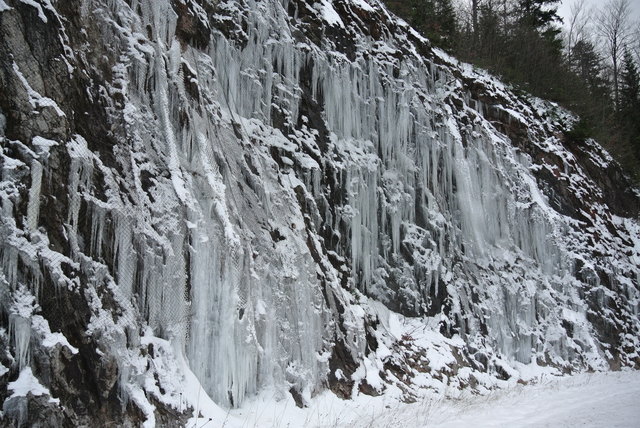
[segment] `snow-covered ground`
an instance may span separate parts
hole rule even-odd
[[[496,391],[484,396],[464,396],[446,399],[439,397],[411,404],[404,404],[381,397],[358,396],[355,400],[344,401],[327,392],[313,399],[310,408],[298,409],[289,397],[276,402],[276,397],[266,394],[249,402],[240,409],[230,411],[223,419],[190,421],[190,427],[327,427],[500,427],[640,427],[640,370],[602,373],[588,373],[562,378],[542,378],[536,385],[520,385]]]
[[[436,407],[428,426],[447,427],[594,427],[640,427],[640,372],[619,372],[584,374],[558,380],[550,380],[534,386],[524,386],[483,397],[478,397],[458,403],[448,402],[441,406]]]

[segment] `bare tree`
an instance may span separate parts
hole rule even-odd
[[[605,51],[611,63],[612,69],[612,77],[614,89],[614,101],[616,109],[620,107],[619,91],[620,65],[625,48],[630,39],[632,34],[629,21],[630,7],[629,0],[609,0],[600,11],[598,22],[598,32],[603,41]]]
[[[482,0],[454,0],[454,6],[456,10],[456,15],[462,27],[467,27],[474,37],[478,32],[478,18],[479,8],[482,3]]]
[[[633,39],[630,50],[631,50],[635,57],[635,61],[640,65],[640,20],[637,20],[634,25],[634,29],[632,37]]]
[[[589,26],[591,25],[592,17],[592,10],[586,6],[586,0],[577,0],[570,6],[570,14],[566,24],[566,47],[568,60],[571,61],[573,49],[574,45],[579,41],[588,39]]]
[[[478,26],[478,19],[479,1],[477,0],[472,0],[472,18],[473,28],[474,38],[474,42],[477,42]]]

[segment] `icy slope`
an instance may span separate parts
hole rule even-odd
[[[290,394],[301,407],[327,387],[344,399],[358,393],[385,394],[411,402],[430,390],[465,387],[481,391],[527,376],[533,364],[552,372],[637,366],[640,360],[638,196],[629,189],[615,164],[595,142],[568,142],[561,132],[574,118],[554,105],[514,94],[496,80],[444,55],[373,0],[273,1],[0,1],[0,136],[2,143],[0,278],[1,325],[0,390],[6,419],[29,424],[41,416],[32,409],[44,406],[61,423],[174,424],[199,411],[203,399],[225,408],[240,406],[246,397],[268,389],[281,398]],[[30,370],[47,394],[13,395],[6,385]]]

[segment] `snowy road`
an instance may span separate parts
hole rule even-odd
[[[502,391],[488,397],[476,397],[461,406],[445,406],[434,413],[433,423],[426,423],[430,427],[573,427],[640,427],[640,372],[585,374],[545,384],[518,388],[511,391]]]
[[[451,428],[466,427],[640,427],[640,371],[583,374],[562,378],[544,378],[536,385],[518,385],[483,396],[474,396],[457,399],[446,399],[436,398],[412,404],[405,404],[382,397],[358,396],[355,400],[345,401],[338,399],[331,393],[324,393],[313,399],[310,408],[300,409],[285,399],[278,402],[264,397],[257,399],[240,409],[231,411],[225,418],[224,427],[347,427],[351,428],[380,427],[402,428],[407,427]]]

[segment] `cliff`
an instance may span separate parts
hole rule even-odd
[[[571,142],[562,133],[577,119],[557,105],[514,92],[490,75],[445,55],[374,0],[227,0],[0,0],[0,198],[0,394],[4,426],[175,426],[202,412],[201,401],[210,399],[222,408],[241,406],[244,399],[269,388],[303,406],[326,388],[345,399],[355,394],[386,394],[408,402],[446,388],[471,388],[480,392],[517,380],[525,381],[533,366],[554,373],[640,367],[640,251],[639,198],[608,154],[595,141]]]

